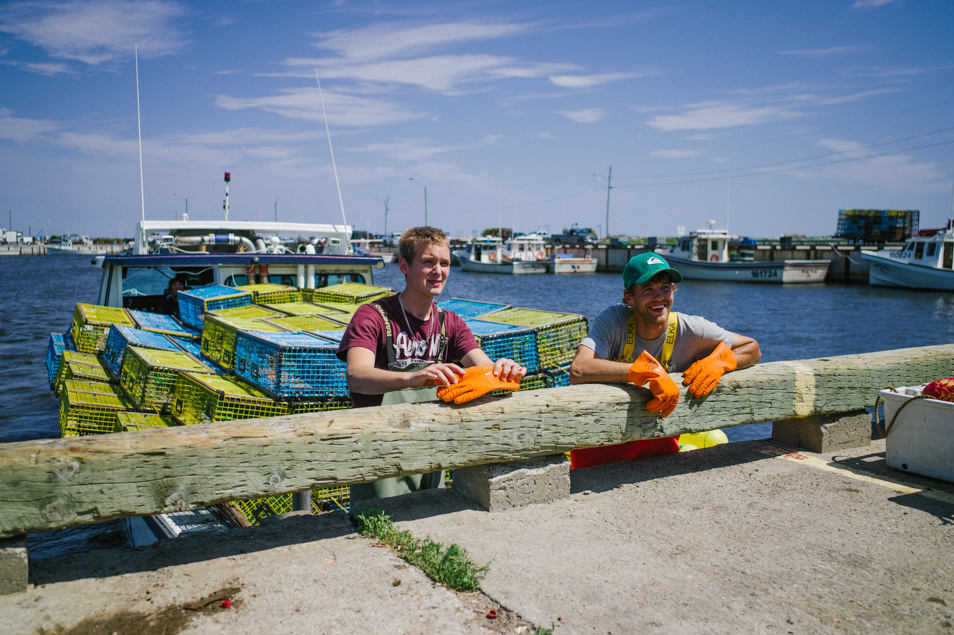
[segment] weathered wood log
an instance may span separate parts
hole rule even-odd
[[[726,375],[714,393],[704,400],[683,398],[671,416],[660,420],[644,409],[648,391],[630,386],[595,384],[515,393],[504,398],[489,397],[461,406],[436,403],[398,405],[75,438],[0,444],[0,538],[124,517],[180,510],[231,500],[300,491],[312,487],[357,483],[394,475],[517,460],[559,453],[567,450],[759,422],[857,410],[872,406],[881,387],[913,385],[954,374],[954,344],[790,362],[767,363]]]

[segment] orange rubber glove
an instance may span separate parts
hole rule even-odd
[[[683,385],[689,385],[688,392],[697,398],[706,397],[715,388],[724,373],[737,369],[737,361],[728,345],[724,342],[720,342],[716,348],[706,357],[693,363],[683,374]]]
[[[654,357],[644,350],[630,368],[627,374],[627,381],[637,385],[642,385],[648,381],[648,386],[654,398],[645,405],[648,412],[659,412],[661,417],[668,416],[676,408],[680,395],[679,389],[663,367]]]
[[[468,367],[458,383],[443,387],[437,391],[437,396],[446,402],[452,401],[458,405],[478,398],[492,391],[501,389],[512,390],[519,390],[519,382],[506,382],[501,380],[493,374],[493,365]]]

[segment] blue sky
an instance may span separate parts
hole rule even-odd
[[[576,221],[606,232],[607,180],[612,165],[609,224],[611,234],[670,236],[713,220],[737,234],[772,237],[784,234],[830,235],[841,208],[920,209],[922,228],[940,226],[951,216],[954,163],[954,4],[949,0],[890,0],[615,2],[206,2],[65,0],[2,3],[0,7],[0,208],[20,231],[131,236],[140,212],[134,49],[139,47],[144,197],[147,218],[173,219],[188,206],[192,218],[222,218],[223,172],[231,172],[231,219],[317,222],[340,222],[341,214],[315,76],[320,80],[348,224],[377,232],[395,231],[424,222],[424,186],[430,223],[462,236],[497,224],[556,232]]]

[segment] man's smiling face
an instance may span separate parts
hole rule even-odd
[[[667,326],[669,313],[672,306],[675,284],[671,282],[669,275],[664,272],[657,275],[644,284],[635,284],[629,289],[625,290],[623,295],[624,303],[630,306],[634,312],[638,326],[645,327],[654,331],[658,329],[664,330]],[[639,335],[645,336],[646,332]]]

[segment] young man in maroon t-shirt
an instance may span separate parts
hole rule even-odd
[[[444,289],[450,270],[450,252],[448,237],[438,228],[423,226],[406,230],[399,241],[399,266],[406,279],[405,289],[397,294],[358,308],[340,343],[337,354],[347,365],[346,375],[354,407],[434,400],[438,386],[455,385],[464,375],[466,367],[493,365],[493,375],[503,382],[518,382],[526,373],[526,369],[512,360],[503,358],[493,361],[479,348],[471,331],[455,312],[439,310],[434,302]],[[413,490],[439,486],[439,482],[428,482],[429,475],[418,474],[352,487],[352,497],[366,498],[389,496]],[[373,494],[362,492],[367,486],[376,486]],[[396,489],[381,483],[400,481]]]

